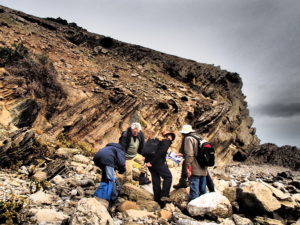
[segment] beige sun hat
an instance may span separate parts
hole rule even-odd
[[[185,124],[187,125],[183,125],[182,129],[179,131],[180,133],[187,134],[193,132],[195,132],[195,130],[193,130],[191,125]]]

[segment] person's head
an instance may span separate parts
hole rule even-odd
[[[186,135],[192,132],[195,132],[195,130],[193,130],[192,126],[188,124],[185,124],[179,132],[183,134],[184,135]]]
[[[136,122],[135,122],[131,124],[131,132],[133,136],[137,136],[139,132],[140,132],[142,128],[140,123]]]
[[[176,136],[173,132],[170,132],[168,131],[163,133],[163,137],[172,141],[174,141],[174,140]]]

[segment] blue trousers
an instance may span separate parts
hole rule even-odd
[[[102,177],[101,182],[105,182],[106,183],[108,184],[108,188],[111,184],[112,186],[111,192],[110,192],[109,188],[107,191],[111,193],[109,193],[106,194],[110,196],[110,202],[114,202],[117,200],[118,196],[116,184],[118,182],[115,176],[114,172],[115,172],[113,167],[107,166],[103,166],[105,167],[101,167],[102,173]],[[100,185],[96,191],[95,194],[97,196],[96,192],[98,194],[101,189],[101,183],[100,184]]]
[[[206,193],[206,176],[196,176],[192,175],[190,178],[190,188],[189,201],[190,201],[200,196],[201,195]]]

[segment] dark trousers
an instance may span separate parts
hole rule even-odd
[[[214,184],[212,179],[209,173],[207,173],[206,180],[206,184],[209,190],[209,192],[213,192],[215,191],[214,188]],[[182,164],[181,177],[180,179],[184,180],[188,180],[187,170],[187,166],[186,161],[185,159]]]
[[[160,202],[160,198],[163,197],[168,197],[169,195],[170,190],[172,182],[172,175],[167,165],[163,164],[163,165],[148,167],[151,174],[153,187],[154,196],[154,200],[158,202]],[[162,188],[161,186],[161,177],[163,180]]]

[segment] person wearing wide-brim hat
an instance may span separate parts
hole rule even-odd
[[[169,195],[171,187],[172,181],[172,175],[167,165],[166,160],[166,156],[169,148],[172,143],[176,137],[176,136],[173,132],[167,131],[168,132],[163,132],[162,135],[164,139],[160,141],[159,146],[153,157],[149,159],[146,158],[146,164],[145,164],[148,168],[151,174],[153,187],[154,199],[157,202],[163,207],[168,202],[170,202]],[[161,188],[161,178],[163,179],[163,183]]]
[[[190,188],[189,201],[193,200],[201,195],[206,193],[206,185],[207,167],[199,164],[195,156],[198,149],[198,140],[193,136],[195,131],[191,125],[185,124],[179,132],[183,134],[183,138],[182,143],[180,150],[184,157],[184,160],[182,168],[182,174],[181,178],[185,177],[189,178],[190,184]]]
[[[188,179],[186,163],[186,162],[185,158],[182,164],[182,167],[181,176],[178,184],[172,186],[176,189],[182,188],[186,188],[189,186]],[[185,126],[184,124],[179,132],[184,135],[181,146],[179,150],[179,154],[182,155],[184,155],[184,145],[183,147],[185,137],[189,134],[194,133],[195,131],[192,127],[191,125],[186,124]]]

